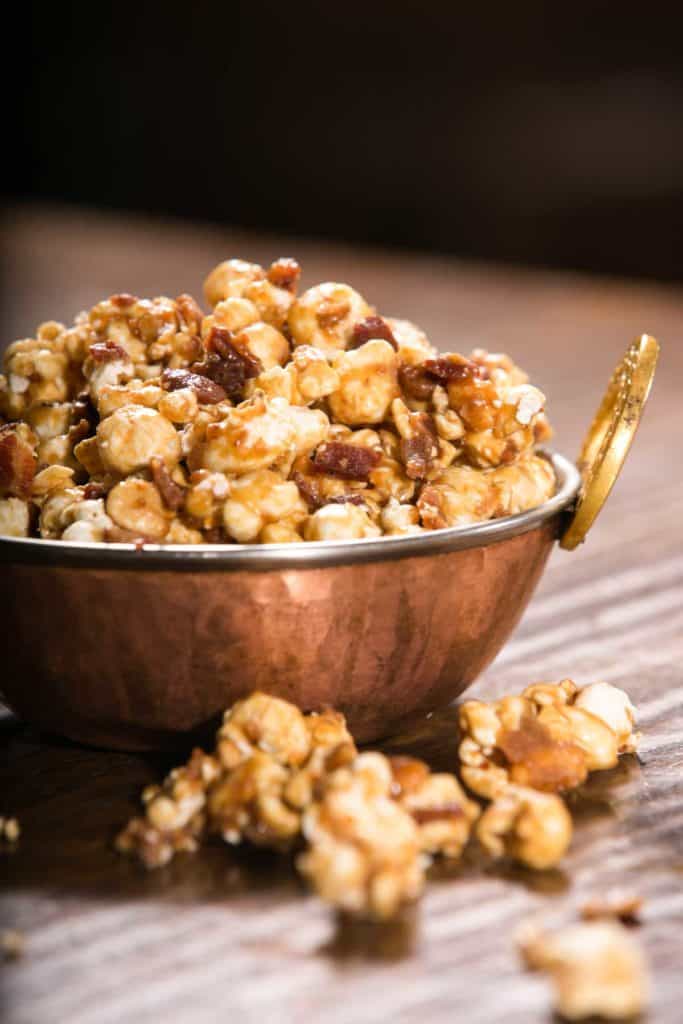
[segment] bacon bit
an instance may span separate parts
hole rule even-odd
[[[97,342],[90,345],[89,351],[91,356],[96,363],[104,363],[116,360],[127,359],[128,357],[127,352],[119,345],[112,341],[108,340],[103,342]]]
[[[352,504],[358,506],[362,506],[366,504],[366,502],[361,493],[356,494],[344,494],[332,497],[324,501],[324,504]]]
[[[393,779],[391,789],[392,796],[397,798],[407,793],[416,791],[425,781],[429,775],[429,769],[427,765],[418,759],[407,756],[397,755],[389,758]]]
[[[200,403],[210,405],[215,404],[226,399],[227,394],[223,387],[207,376],[181,369],[165,369],[162,374],[161,381],[162,388],[167,391],[174,391],[184,388],[191,388],[195,393]]]
[[[194,364],[189,368],[192,372],[209,378],[221,386],[232,401],[238,402],[242,400],[244,387],[247,380],[258,376],[262,369],[261,361],[246,350],[235,346],[231,332],[224,328],[213,326],[206,344],[207,356],[204,362]]]
[[[399,381],[404,394],[417,401],[428,401],[436,385],[457,381],[490,379],[490,374],[487,368],[461,356],[453,355],[428,360],[413,366],[401,365],[399,369]]]
[[[431,378],[424,368],[424,363],[413,366],[401,364],[399,368],[399,382],[401,389],[405,395],[416,401],[428,401],[431,397],[436,386],[436,381]]]
[[[175,301],[178,313],[179,327],[186,327],[191,334],[199,334],[203,317],[202,311],[195,299],[187,293],[183,293],[177,297]]]
[[[176,511],[184,504],[185,494],[184,488],[179,485],[173,480],[163,459],[155,457],[150,460],[150,466],[152,479],[160,493],[164,502],[170,510]]]
[[[280,258],[271,264],[267,274],[268,281],[275,286],[291,292],[295,292],[301,272],[300,266],[296,260],[291,258]]]
[[[0,494],[4,493],[21,498],[29,497],[32,482],[36,472],[36,459],[32,446],[24,439],[20,437],[13,424],[8,424],[0,428]]]
[[[369,316],[356,324],[354,327],[349,348],[353,349],[361,346],[370,340],[386,340],[396,351],[398,347],[395,337],[389,325],[382,317],[376,316]]]
[[[89,500],[93,500],[103,498],[107,493],[107,489],[103,484],[95,482],[91,482],[86,484],[83,491],[84,499]]]
[[[119,293],[114,295],[110,296],[109,302],[118,308],[124,308],[132,305],[139,301],[138,297],[129,293]]]
[[[376,467],[381,460],[381,454],[372,449],[342,442],[331,441],[323,443],[317,448],[311,461],[313,472],[322,475],[327,475],[343,479],[354,480],[367,480],[372,469]]]
[[[584,781],[587,775],[586,759],[583,750],[577,745],[570,742],[555,740],[547,729],[533,718],[528,718],[520,729],[503,730],[497,740],[497,745],[511,765],[510,777],[512,782],[546,792],[555,792],[574,789]]]
[[[458,818],[463,815],[463,811],[458,803],[452,802],[433,807],[415,808],[410,809],[410,814],[418,825],[427,824],[433,822]]]
[[[451,356],[428,360],[422,364],[427,373],[438,381],[443,382],[457,381],[469,379],[475,379],[486,380],[490,379],[490,374],[487,368],[461,356],[451,354]]]
[[[401,457],[405,466],[407,476],[411,479],[424,479],[432,465],[434,460],[439,454],[439,439],[433,419],[428,413],[411,413],[410,418],[411,428],[414,432],[413,436],[401,439],[400,446]]]
[[[73,448],[81,441],[87,438],[91,435],[92,428],[90,422],[84,417],[70,427],[67,433],[67,439]]]
[[[315,511],[321,507],[325,502],[321,495],[318,481],[306,476],[299,471],[295,471],[291,478],[298,488],[299,492],[306,502],[310,511]]]

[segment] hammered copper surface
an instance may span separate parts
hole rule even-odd
[[[445,554],[326,568],[250,572],[137,571],[6,565],[0,575],[0,599],[8,608],[4,625],[13,642],[6,649],[1,691],[12,708],[34,725],[91,744],[132,750],[179,745],[213,724],[218,714],[236,699],[257,688],[285,697],[307,710],[332,705],[345,712],[355,737],[366,741],[390,733],[406,714],[444,707],[464,690],[500,650],[522,613],[539,578],[558,531],[557,516],[534,530],[496,543]]]

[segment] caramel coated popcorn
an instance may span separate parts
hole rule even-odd
[[[310,848],[299,858],[298,866],[324,901],[344,912],[364,917],[384,919],[394,916],[401,906],[416,899],[423,889],[426,861],[422,853],[418,830],[410,813],[392,797],[393,775],[389,760],[379,753],[363,753],[348,767],[335,772],[328,779],[322,796],[305,812],[302,830]]]
[[[554,985],[556,1009],[565,1020],[581,1020],[597,1017],[610,1020],[632,1019],[642,1012],[647,1001],[648,981],[644,958],[639,946],[623,925],[612,920],[571,925],[554,932],[547,932],[534,926],[526,926],[518,934],[518,944],[526,964],[532,969],[548,972]]]
[[[537,870],[547,869],[557,864],[565,854],[572,837],[572,824],[571,817],[563,801],[556,794],[545,793],[526,787],[509,785],[496,797],[483,813],[477,825],[476,834],[483,847],[495,858],[507,857]]]
[[[607,692],[603,683],[579,690],[569,679],[557,684],[533,684],[520,696],[486,704],[470,701],[461,706],[463,728],[468,732],[461,747],[461,774],[466,785],[492,802],[483,808],[469,797],[454,773],[431,771],[427,764],[412,757],[358,751],[342,714],[331,709],[305,714],[285,700],[256,691],[224,713],[212,755],[196,748],[187,764],[171,771],[161,786],[149,786],[143,793],[144,814],[132,819],[116,840],[119,851],[134,854],[149,868],[163,866],[178,852],[194,852],[205,838],[216,835],[231,846],[245,842],[282,851],[306,847],[297,860],[298,867],[324,901],[344,913],[379,921],[391,917],[423,892],[428,865],[435,856],[457,861],[473,836],[493,859],[508,857],[538,871],[553,867],[564,856],[573,834],[570,813],[555,790],[583,776],[598,755],[585,749],[591,737],[612,734],[612,751],[633,749],[634,709],[623,691]],[[568,708],[575,714],[545,736],[546,718],[555,726],[554,713]],[[603,711],[610,724],[578,706],[581,696]],[[495,785],[484,788],[479,781],[490,773]]]
[[[615,767],[620,752],[634,752],[639,736],[633,732],[635,711],[626,694],[609,683],[596,683],[580,689],[567,678],[558,684],[535,684],[526,688],[519,697],[506,697],[494,702],[467,701],[460,708],[459,719],[462,736],[459,752],[462,778],[469,788],[483,797],[494,799],[511,783],[551,793],[573,789],[584,781],[590,771]]]
[[[159,787],[149,787],[143,792],[144,816],[133,818],[116,840],[120,852],[135,853],[148,868],[163,866],[179,851],[194,852],[205,836],[218,833],[228,844],[237,845],[245,839],[255,844],[285,849],[300,836],[302,811],[312,802],[314,789],[325,774],[354,759],[356,748],[342,715],[330,710],[305,715],[289,702],[257,692],[228,709],[217,735],[214,755],[195,749],[187,765],[174,769]]]
[[[411,534],[513,514],[541,504],[554,493],[555,479],[551,463],[535,450],[549,435],[542,394],[507,356],[477,349],[468,355],[438,353],[422,331],[410,321],[381,317],[359,292],[344,283],[325,282],[297,294],[300,268],[294,259],[278,259],[268,268],[233,258],[218,265],[205,281],[206,314],[190,295],[144,299],[125,293],[113,295],[77,316],[71,327],[54,321],[40,325],[35,337],[16,341],[6,349],[0,383],[0,535],[86,542],[213,543],[292,543]]]

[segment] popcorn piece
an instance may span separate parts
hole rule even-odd
[[[424,763],[413,758],[394,756],[389,759],[393,778],[392,795],[411,816],[417,825],[421,849],[426,853],[444,855],[451,858],[458,858],[467,842],[473,825],[480,813],[479,806],[468,798],[455,777],[446,773],[431,773]]]
[[[161,787],[155,786],[149,787],[142,793],[146,816],[133,818],[115,840],[118,852],[136,854],[145,866],[150,869],[162,866],[170,861],[176,852],[195,852],[206,825],[204,811],[207,788],[219,777],[220,769],[216,759],[196,748],[187,765],[171,771]]]
[[[111,518],[106,514],[103,499],[85,499],[72,504],[63,518],[65,526],[60,539],[78,542],[102,542],[108,535],[114,525]]]
[[[15,497],[0,498],[0,536],[17,537],[28,537],[30,530],[30,507],[28,501]]]
[[[258,322],[246,327],[234,336],[234,344],[240,349],[249,351],[265,370],[286,363],[289,357],[290,351],[288,342],[282,333],[270,324]]]
[[[232,296],[242,297],[246,288],[253,282],[265,279],[265,272],[260,265],[237,259],[230,259],[219,264],[213,269],[204,282],[204,293],[208,303],[212,306],[216,306],[219,302]]]
[[[69,394],[69,357],[61,350],[60,339],[61,330],[44,332],[45,325],[38,329],[36,339],[23,339],[10,344],[3,355],[6,374],[4,386],[0,391],[0,413],[14,419],[21,417],[38,404],[67,401]]]
[[[361,295],[347,285],[329,282],[321,284],[307,290],[294,303],[289,311],[288,324],[294,345],[309,345],[330,353],[346,349],[351,341],[355,325],[373,312]]]
[[[47,495],[52,491],[59,490],[69,487],[73,482],[74,470],[70,467],[54,464],[47,467],[37,473],[32,482],[31,491],[33,499],[40,499]]]
[[[404,366],[411,366],[437,357],[437,350],[430,344],[425,333],[408,320],[392,318],[385,318],[391,330],[397,347],[398,358]]]
[[[127,405],[117,410],[101,422],[97,429],[97,439],[100,456],[105,469],[115,474],[126,475],[147,467],[155,457],[163,459],[168,465],[174,465],[180,459],[180,442],[177,433],[172,424],[156,411],[137,405]]]
[[[304,539],[308,541],[357,539],[380,536],[381,532],[380,528],[373,522],[365,508],[351,503],[343,504],[327,504],[311,515],[306,521],[304,528]]]
[[[256,308],[259,319],[279,332],[286,329],[287,325],[289,312],[295,300],[294,290],[278,286],[270,280],[258,280],[249,284],[243,294]],[[290,284],[295,287],[296,282],[290,279]]]
[[[308,512],[295,482],[283,480],[277,473],[268,470],[258,470],[240,477],[230,485],[230,495],[223,507],[223,524],[228,535],[241,543],[255,542],[266,525],[286,519],[292,522],[302,522]]]
[[[613,922],[596,922],[569,926],[550,934],[534,927],[527,927],[518,935],[518,945],[529,968],[549,972],[554,985],[556,1010],[567,1020],[582,1020],[595,1016],[612,1020],[631,1018],[641,1013],[647,1001],[648,980],[644,959],[640,949],[623,925]]]
[[[391,345],[384,340],[372,340],[356,349],[343,353],[336,358],[333,365],[339,377],[339,387],[328,396],[327,401],[332,414],[337,421],[350,425],[381,423],[386,417],[392,402],[398,395],[398,380],[396,355]]]
[[[217,735],[215,756],[196,749],[187,765],[171,771],[161,787],[151,786],[143,793],[145,816],[132,819],[118,837],[117,848],[122,852],[136,854],[149,869],[166,863],[179,851],[193,852],[207,832],[218,833],[231,845],[246,841],[285,850],[300,836],[302,812],[311,804],[318,786],[329,773],[354,760],[357,752],[342,716],[330,710],[304,716],[296,707],[285,701],[256,692],[227,711]]]
[[[562,859],[571,841],[572,831],[571,817],[562,800],[555,795],[520,786],[508,785],[484,811],[476,827],[476,834],[483,847],[495,858],[506,856],[537,870],[543,870],[554,866]]]
[[[339,375],[321,351],[304,345],[295,349],[291,355],[291,360],[285,368],[275,366],[261,374],[253,381],[254,390],[260,390],[269,398],[280,397],[285,399],[292,405],[307,405],[315,401],[320,401],[339,387]]]
[[[37,464],[35,449],[37,438],[25,423],[0,425],[0,496],[12,496],[25,499],[29,496]]]
[[[321,411],[290,407],[283,399],[266,400],[261,394],[256,396],[228,413],[224,419],[207,427],[205,440],[198,459],[202,468],[241,475],[257,469],[274,468],[300,452],[306,451],[324,438],[328,424],[327,417]]]
[[[425,860],[422,854],[418,831],[412,817],[392,796],[393,775],[388,760],[380,754],[368,753],[359,756],[351,766],[339,769],[326,780],[323,797],[304,813],[303,832],[311,847],[297,860],[299,869],[314,887],[322,899],[344,912],[363,917],[386,919],[395,915],[401,906],[418,898],[423,888]]]
[[[527,688],[520,697],[509,697],[489,703],[468,700],[460,708],[459,719],[462,736],[459,751],[463,781],[474,792],[492,799],[511,782],[549,792],[571,789],[581,784],[589,771],[609,768],[616,765],[619,751],[630,749],[633,741],[624,731],[618,735],[601,719],[580,704],[584,690],[579,690],[570,679],[557,684],[536,684]],[[616,706],[623,711],[625,695],[617,690]],[[614,723],[626,729],[626,718],[617,717]]]
[[[422,530],[419,520],[419,514],[415,506],[408,504],[401,504],[396,498],[391,498],[381,511],[380,524],[385,535],[396,535],[418,533]]]
[[[107,513],[116,525],[149,540],[161,540],[166,534],[172,517],[165,506],[159,491],[153,483],[141,479],[129,478],[117,484],[108,494],[106,504]]]
[[[302,764],[311,751],[311,736],[303,714],[292,703],[257,692],[246,699],[238,702],[225,713],[222,725],[217,734],[217,752],[221,765],[227,769],[233,768],[253,755],[257,750],[272,757],[281,764],[288,767],[296,767]]]
[[[634,753],[638,746],[639,734],[633,732],[636,719],[636,710],[626,693],[622,690],[605,682],[600,682],[584,687],[577,695],[575,702],[576,707],[589,712],[602,720],[615,733],[619,746],[619,753]]]
[[[43,403],[34,405],[25,415],[26,421],[40,441],[48,440],[62,434],[67,433],[72,421],[72,414],[73,404],[69,402],[57,402],[55,403]]]

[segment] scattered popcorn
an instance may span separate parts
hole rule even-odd
[[[569,679],[557,684],[536,684],[529,687],[518,697],[506,697],[494,702],[467,701],[460,707],[459,720],[462,737],[459,750],[462,779],[478,795],[493,799],[511,783],[549,792],[569,791],[583,782],[590,771],[615,767],[620,752],[636,750],[637,737],[632,732],[634,712],[624,693],[609,684],[598,684],[600,717],[588,708],[598,706],[596,694],[592,687],[579,688]],[[625,700],[632,712],[627,714]]]
[[[567,1021],[598,1017],[613,1020],[629,1019],[641,1013],[646,1006],[648,983],[644,957],[638,945],[623,925],[612,920],[571,925],[550,933],[532,926],[525,926],[516,937],[525,963],[532,969],[548,972],[554,984],[556,1009]]]
[[[349,914],[383,920],[394,916],[401,906],[418,898],[423,888],[426,860],[422,853],[418,830],[411,815],[392,795],[393,775],[389,761],[379,753],[363,753],[348,767],[336,770],[327,781],[322,797],[306,811],[303,821],[303,833],[310,847],[298,860],[299,868],[325,902]]]
[[[196,748],[187,764],[171,771],[160,786],[149,786],[143,793],[144,814],[131,820],[115,841],[120,852],[135,854],[148,869],[163,866],[178,852],[194,852],[206,837],[216,834],[231,846],[246,842],[285,851],[307,844],[296,863],[323,900],[346,914],[383,921],[419,897],[425,883],[425,872],[433,856],[458,860],[473,834],[491,858],[510,858],[536,871],[554,867],[567,851],[572,835],[572,817],[556,791],[578,784],[605,755],[603,730],[613,737],[609,756],[615,758],[619,742],[606,722],[576,704],[583,693],[570,679],[557,684],[541,683],[528,687],[521,695],[489,703],[470,701],[461,705],[461,775],[468,788],[491,801],[484,809],[470,799],[454,774],[431,771],[425,763],[412,757],[358,751],[342,715],[331,709],[305,714],[288,701],[257,691],[225,711],[212,755]],[[587,918],[635,914],[640,904],[616,896],[585,905]],[[625,694],[617,689],[613,705],[622,711],[628,706],[632,725],[636,714]],[[357,505],[329,505],[319,509],[361,510]],[[628,750],[631,737],[621,735],[621,746]],[[601,690],[601,705],[613,703]]]
[[[522,864],[537,870],[544,870],[555,866],[564,856],[572,837],[572,824],[571,817],[563,801],[555,795],[520,786],[508,785],[484,811],[477,825],[476,834],[483,847],[495,858],[508,857]]]

